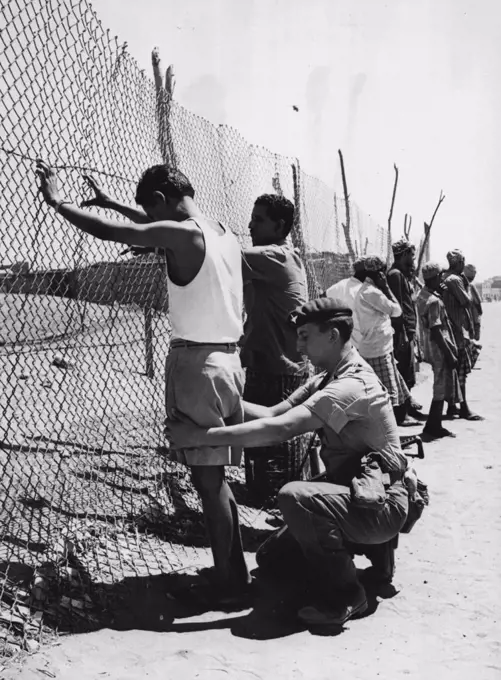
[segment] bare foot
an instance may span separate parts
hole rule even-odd
[[[424,428],[422,435],[424,441],[430,441],[447,437],[454,438],[457,436],[450,431],[445,428],[441,427],[439,428]]]

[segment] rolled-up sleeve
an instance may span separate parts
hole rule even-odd
[[[367,399],[359,381],[355,379],[345,379],[330,384],[310,396],[303,404],[327,426],[337,433],[340,433],[347,423],[358,418],[367,412]]]
[[[294,407],[302,404],[314,393],[322,379],[322,376],[315,376],[309,380],[303,385],[294,391],[286,400]]]
[[[278,275],[284,267],[285,255],[278,249],[266,246],[256,246],[242,250],[242,270],[244,281],[254,280],[269,281],[275,281]]]

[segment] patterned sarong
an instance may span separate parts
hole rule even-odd
[[[464,347],[459,350],[458,355],[458,366],[457,370],[460,386],[464,388],[467,376],[469,375],[475,366],[482,347],[477,342],[471,341],[466,341]]]
[[[410,398],[410,393],[404,380],[397,367],[393,353],[375,358],[365,358],[365,361],[371,366],[381,382],[387,390],[390,396],[391,402],[394,407],[402,405]]]

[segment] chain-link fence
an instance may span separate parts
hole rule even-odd
[[[78,232],[41,202],[33,169],[37,156],[57,167],[65,195],[78,202],[86,196],[81,174],[91,172],[117,199],[133,203],[135,184],[144,168],[166,159],[155,86],[125,50],[103,28],[86,0],[6,0],[2,5],[0,32],[0,121],[2,165],[0,171],[0,517],[0,637],[5,655],[21,640],[29,647],[47,623],[70,629],[86,629],[100,623],[122,585],[201,563],[207,552],[199,503],[184,470],[163,457],[163,363],[169,344],[168,304],[163,263],[155,257],[122,256],[119,245],[98,241]],[[172,102],[168,104],[169,150],[196,188],[196,200],[205,214],[229,224],[245,245],[249,218],[255,198],[263,192],[281,192],[296,202],[298,216],[292,238],[308,264],[310,296],[348,274],[350,265],[343,227],[345,204],[324,183],[301,172],[298,162],[249,144],[233,129],[212,124]],[[355,251],[387,253],[387,233],[351,204],[352,239]],[[267,532],[261,512],[247,505],[239,471],[233,474],[233,485],[241,501],[244,541],[250,550]]]

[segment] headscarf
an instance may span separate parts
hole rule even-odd
[[[471,264],[466,264],[463,271],[464,275],[468,278],[472,278],[473,279],[476,275],[477,271],[475,265]]]
[[[376,255],[372,255],[365,258],[364,264],[366,272],[377,272],[383,270],[386,266],[386,262],[380,257]]]
[[[359,257],[354,261],[353,265],[353,269],[355,274],[360,273],[365,269],[365,258],[363,257]]]
[[[416,249],[414,244],[413,244],[404,237],[392,244],[393,254],[395,258],[403,255],[408,252],[415,252]]]
[[[464,262],[464,256],[461,250],[457,249],[453,249],[447,253],[447,259],[451,267],[456,265],[460,263],[460,262]]]
[[[429,261],[423,265],[421,272],[424,280],[428,280],[440,274],[443,270],[442,265],[437,262],[433,261]]]

